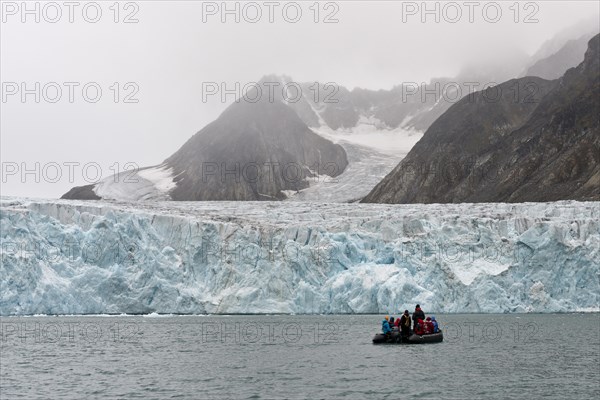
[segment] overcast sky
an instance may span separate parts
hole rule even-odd
[[[0,121],[1,127],[2,195],[42,197],[58,197],[74,186],[93,182],[97,171],[105,178],[128,163],[143,166],[159,164],[206,124],[215,119],[226,106],[217,98],[202,102],[202,82],[226,82],[231,89],[237,81],[242,86],[270,73],[285,74],[300,82],[335,82],[350,88],[388,89],[399,83],[429,81],[432,77],[454,76],[466,67],[523,62],[523,57],[533,55],[542,44],[560,32],[584,21],[598,23],[599,2],[554,1],[521,3],[511,9],[512,2],[498,2],[502,15],[497,17],[496,6],[481,2],[471,10],[460,1],[457,8],[438,3],[440,22],[435,21],[436,14],[422,15],[421,3],[362,1],[320,2],[318,16],[312,2],[298,2],[302,14],[296,24],[296,5],[288,5],[284,14],[284,1],[271,9],[274,22],[269,22],[269,6],[256,1],[263,16],[257,21],[256,7],[238,5],[240,22],[235,22],[235,14],[221,15],[221,2],[161,1],[121,2],[118,15],[112,1],[99,3],[102,14],[96,24],[96,7],[84,1],[72,10],[58,1],[59,9],[39,2],[40,22],[35,22],[35,14],[23,14],[20,2],[3,2],[1,36],[1,79],[3,86]],[[35,92],[35,82],[40,82],[40,102],[36,103],[34,93],[21,98],[22,83]],[[40,173],[21,174],[24,167],[35,171],[35,162],[40,164]],[[61,87],[62,96],[55,104],[56,89],[53,81]],[[69,101],[69,87],[63,82],[73,82],[73,103]],[[94,104],[95,87],[100,87],[102,94]],[[88,99],[84,98],[81,88],[88,83]],[[125,104],[126,95],[139,102]],[[34,11],[36,2],[29,2],[28,7]],[[124,24],[125,17],[137,22]],[[62,175],[56,178],[57,164]],[[324,23],[327,16],[334,23]]]

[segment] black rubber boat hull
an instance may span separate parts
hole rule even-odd
[[[438,343],[443,341],[443,333],[441,330],[437,333],[424,335],[411,334],[408,338],[402,338],[400,334],[396,331],[392,332],[387,336],[381,333],[374,336],[373,341],[374,344],[417,344]]]

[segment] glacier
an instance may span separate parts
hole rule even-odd
[[[0,202],[0,315],[80,314],[329,313],[396,313],[420,303],[427,312],[550,312],[599,311],[600,203],[567,201],[550,203],[393,205],[292,202],[138,202],[51,200],[1,197]]]
[[[313,129],[314,132],[333,142],[342,146],[346,152],[348,160],[348,164],[343,172],[338,177],[320,176],[308,179],[309,187],[296,192],[286,193],[288,201],[341,203],[357,201],[367,196],[382,179],[391,172],[421,138],[424,134],[418,131],[401,129],[387,130],[377,130],[375,122],[365,123],[360,120],[356,128],[335,131],[325,128]]]
[[[363,117],[354,128],[333,130],[327,127],[313,128],[313,132],[343,147],[348,159],[348,164],[342,173],[335,177],[320,175],[316,172],[314,177],[306,178],[307,188],[296,191],[288,190],[284,191],[288,201],[301,202],[353,202],[366,197],[381,180],[392,171],[422,137],[424,133],[413,129],[379,129],[380,124],[374,117],[366,121]],[[130,168],[126,165],[124,171],[105,178],[94,184],[92,190],[94,194],[104,200],[133,202],[138,201],[165,201],[172,200],[170,193],[176,186],[174,172],[166,163],[143,168]]]

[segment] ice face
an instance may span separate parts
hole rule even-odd
[[[143,202],[131,203],[100,201],[36,200],[2,198],[1,217],[0,315],[111,313],[397,313],[420,303],[426,312],[547,312],[598,310],[600,254],[600,203],[560,202],[553,203],[499,204],[400,205],[239,202]]]

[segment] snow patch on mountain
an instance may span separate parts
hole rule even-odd
[[[176,187],[172,169],[164,166],[151,167],[134,170],[128,170],[104,179],[94,186],[93,192],[100,197],[107,200],[133,201],[162,200],[170,200],[169,191]]]
[[[395,156],[399,159],[403,158],[423,136],[423,132],[412,129],[394,128],[396,129],[379,129],[375,124],[358,124],[357,127],[344,129],[332,130],[326,127],[315,129],[313,131],[336,143],[343,145],[348,143],[373,149],[382,154]]]
[[[176,187],[174,180],[172,169],[167,167],[157,167],[153,168],[141,169],[137,175],[153,183],[155,188],[159,191],[163,193],[167,193],[171,190]]]

